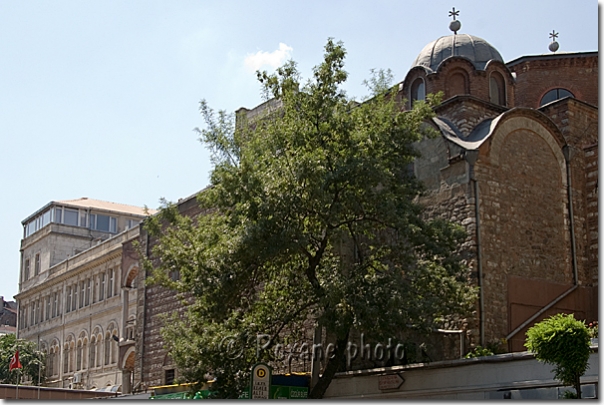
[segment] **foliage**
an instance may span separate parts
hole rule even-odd
[[[557,314],[536,324],[527,331],[527,339],[524,347],[533,352],[538,360],[556,366],[553,370],[556,379],[560,380],[563,384],[574,386],[578,397],[581,398],[580,385],[580,378],[587,370],[590,351],[590,342],[589,333],[583,321],[576,320],[572,314]]]
[[[19,376],[19,381],[23,381],[24,376],[28,377],[35,385],[37,385],[39,376],[42,384],[45,380],[45,354],[37,349],[37,343],[22,339],[17,339],[13,333],[0,336],[0,381],[5,384],[16,384]],[[23,368],[9,371],[9,364],[18,347],[19,353],[19,359]]]
[[[423,189],[408,168],[418,154],[412,145],[425,135],[422,124],[433,114],[429,104],[418,101],[411,111],[401,112],[386,83],[389,73],[379,72],[367,83],[374,92],[371,99],[361,104],[347,97],[341,88],[347,77],[344,67],[345,51],[341,43],[327,42],[323,63],[314,68],[313,78],[303,85],[293,60],[272,74],[257,72],[267,99],[263,115],[250,119],[244,113],[234,122],[232,116],[220,111],[217,116],[204,100],[199,107],[208,127],[199,131],[201,140],[210,148],[214,165],[210,186],[197,196],[204,214],[193,219],[179,214],[177,206],[166,203],[160,212],[146,223],[147,230],[158,239],[144,265],[148,270],[155,269],[149,282],[162,284],[182,293],[188,306],[184,317],[174,316],[163,331],[169,352],[186,380],[201,383],[215,377],[213,388],[220,397],[235,397],[248,382],[252,363],[278,361],[270,350],[278,343],[300,341],[305,332],[319,322],[337,345],[310,397],[321,397],[344,360],[346,345],[353,329],[376,341],[384,341],[407,329],[425,332],[470,313],[477,292],[468,283],[469,272],[455,252],[465,236],[461,227],[442,220],[425,220],[422,208],[414,201]],[[257,334],[269,335],[263,350],[257,350]],[[177,271],[181,278],[169,277]]]
[[[595,339],[598,338],[598,321],[593,321],[588,324],[588,330],[590,337],[591,338]]]
[[[483,348],[482,346],[478,345],[473,350],[466,354],[464,358],[473,358],[485,356],[490,356],[494,355],[494,353],[491,349],[487,348]]]

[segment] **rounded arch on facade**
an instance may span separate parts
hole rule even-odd
[[[444,89],[445,99],[448,99],[458,95],[471,95],[470,84],[470,78],[475,69],[471,62],[467,61],[466,59],[453,57],[443,63],[439,69],[439,74],[444,75],[445,79],[444,84]]]
[[[138,263],[136,263],[131,265],[125,273],[123,281],[123,286],[132,288],[133,287],[136,280],[136,278],[139,272],[139,267]]]
[[[489,95],[489,101],[494,104],[505,106],[509,103],[507,101],[508,95],[506,81],[503,75],[497,70],[494,70],[488,73]]]
[[[566,172],[566,164],[562,149],[565,144],[564,138],[557,127],[542,113],[532,110],[520,108],[516,108],[504,114],[492,131],[491,138],[489,156],[491,163],[496,166],[500,165],[499,157],[507,135],[519,129],[527,130],[537,135],[548,145],[558,164],[563,185],[566,187],[567,183]]]
[[[540,94],[537,103],[538,104],[536,108],[539,108],[545,105],[560,99],[567,97],[577,98],[577,91],[573,90],[573,86],[568,83],[563,84],[565,85],[552,85],[546,88]]]
[[[130,371],[134,370],[136,350],[134,346],[132,346],[127,349],[121,361],[120,368],[126,370],[130,370]]]

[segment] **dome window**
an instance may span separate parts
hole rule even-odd
[[[547,92],[542,98],[540,104],[540,106],[542,106],[549,103],[562,98],[569,97],[573,97],[574,99],[574,95],[569,91],[565,89],[561,88],[556,88]]]
[[[419,100],[421,101],[425,100],[426,95],[425,92],[425,84],[422,78],[418,78],[413,81],[411,88],[411,99],[412,103],[415,101]]]
[[[468,90],[468,82],[464,73],[457,71],[449,76],[447,80],[447,89],[448,87],[447,98],[449,98],[458,95],[466,94],[470,94]]]
[[[502,75],[498,72],[492,72],[490,76],[489,83],[489,95],[491,103],[503,106],[507,105],[506,104],[505,89],[505,82]]]

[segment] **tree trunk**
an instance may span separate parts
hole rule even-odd
[[[309,398],[317,399],[321,399],[326,391],[339,367],[345,357],[349,333],[347,333],[345,337],[336,341],[336,348],[333,357],[328,360],[325,370],[309,394]]]
[[[580,374],[577,373],[575,380],[575,387],[577,398],[577,399],[581,399],[582,398],[581,393]]]

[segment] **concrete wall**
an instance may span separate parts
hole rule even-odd
[[[530,352],[522,352],[492,356],[396,367],[344,373],[336,375],[323,398],[338,399],[424,399],[432,400],[441,399],[450,400],[454,399],[465,400],[502,399],[507,392],[522,397],[522,393],[513,391],[524,391],[526,396],[538,396],[542,399],[557,399],[557,389],[560,385],[553,377],[552,366],[537,361]],[[588,370],[581,380],[583,384],[597,384],[599,372],[599,360],[596,346],[590,357]],[[380,390],[379,385],[381,377],[398,374],[405,380],[399,388]]]

